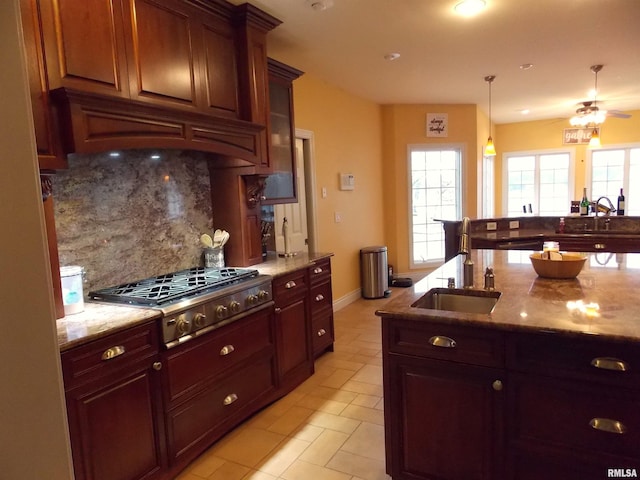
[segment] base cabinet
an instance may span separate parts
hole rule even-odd
[[[640,356],[638,345],[612,339],[564,337],[557,333],[512,332],[447,324],[425,319],[412,320],[383,317],[383,355],[387,470],[394,480],[430,480],[485,479],[536,480],[595,479],[640,476]]]
[[[158,371],[161,367],[157,353],[157,338],[155,325],[151,324],[112,335],[101,340],[63,353],[62,360],[75,478],[79,480],[148,480],[161,478],[166,464],[166,460],[160,397]]]

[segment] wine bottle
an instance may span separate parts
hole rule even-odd
[[[590,203],[587,197],[587,189],[588,188],[584,187],[583,192],[583,196],[580,205],[580,215],[585,216],[589,214],[589,211]]]
[[[617,203],[617,215],[624,215],[625,213],[625,198],[622,187],[620,190],[620,195],[618,196]]]

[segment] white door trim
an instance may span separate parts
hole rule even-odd
[[[295,131],[296,138],[302,139],[304,147],[304,160],[305,190],[307,210],[307,225],[308,251],[314,253],[318,251],[317,246],[319,243],[319,233],[317,225],[316,205],[316,190],[315,157],[314,134],[312,131],[296,128]]]

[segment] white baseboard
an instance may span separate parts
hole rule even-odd
[[[343,308],[361,298],[361,289],[359,288],[345,295],[338,299],[333,301],[333,308],[334,312],[343,309]]]

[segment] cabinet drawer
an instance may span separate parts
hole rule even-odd
[[[200,338],[186,343],[182,346],[167,351],[164,371],[167,387],[167,400],[171,402],[191,391],[202,388],[203,383],[237,366],[250,357],[266,349],[273,351],[273,336],[271,326],[271,309],[255,313],[255,314],[230,325],[214,331]]]
[[[625,387],[637,387],[640,383],[640,346],[588,338],[560,338],[552,334],[510,335],[507,344],[507,362],[510,368],[524,372],[530,372],[581,379],[595,380]]]
[[[311,283],[313,285],[326,281],[331,278],[331,266],[330,259],[326,258],[315,261],[313,266],[309,267]]]
[[[334,340],[333,317],[333,312],[330,310],[314,315],[312,323],[312,337],[314,354],[317,354],[333,344]]]
[[[390,321],[383,318],[383,347],[390,352],[478,365],[483,366],[494,366],[498,367],[504,365],[504,338],[501,332],[462,327],[446,324],[421,322],[417,321]]]
[[[203,391],[189,401],[169,412],[167,421],[169,454],[172,462],[191,450],[200,451],[221,436],[232,426],[264,405],[266,396],[275,389],[274,371],[272,363],[272,356],[265,356],[233,375],[222,379],[213,386]]]
[[[506,390],[511,397],[510,421],[517,442],[528,442],[591,452],[595,455],[607,454],[639,458],[640,432],[640,393],[628,389],[587,384],[583,382],[553,379],[529,374],[511,376]]]
[[[307,269],[302,269],[285,274],[274,279],[272,284],[276,306],[280,306],[285,305],[293,299],[306,295],[308,291],[307,274]]]
[[[331,282],[326,282],[312,287],[310,292],[311,304],[311,310],[313,314],[322,310],[332,308],[332,297]]]
[[[158,353],[159,345],[158,324],[151,322],[112,334],[108,336],[69,350],[62,353],[61,358],[65,386],[66,390],[81,383],[99,378],[111,374],[129,366],[138,361],[153,357]]]

